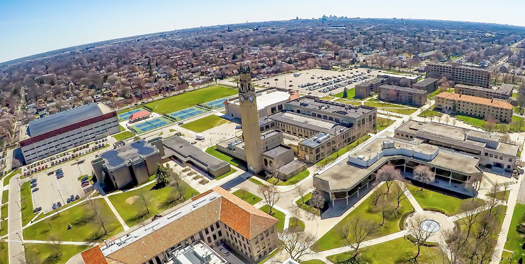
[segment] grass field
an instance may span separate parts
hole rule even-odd
[[[415,256],[417,252],[417,246],[416,246],[408,240],[404,238],[399,238],[387,242],[361,249],[361,260],[359,263],[379,264],[386,263],[411,263],[406,261]],[[421,249],[421,254],[418,258],[418,264],[443,263],[449,263],[447,262],[438,262],[447,257],[445,256],[439,247],[423,247]],[[350,251],[326,257],[327,259],[334,263],[344,263],[352,256],[352,252]]]
[[[20,187],[21,202],[22,224],[24,226],[34,217],[32,199],[30,184],[30,182],[26,182]]]
[[[517,232],[516,228],[523,222],[525,222],[524,218],[525,214],[525,205],[523,204],[517,203],[513,213],[512,219],[507,237],[507,241],[504,246],[505,249],[515,252],[513,259],[515,264],[521,258],[525,258],[525,252],[522,248],[522,246],[525,242],[525,238]]]
[[[237,94],[237,89],[224,87],[225,86],[212,85],[212,86],[194,91],[189,92],[182,94],[174,96],[150,103],[145,105],[150,108],[154,111],[160,114],[165,114],[170,113],[193,106],[199,104],[211,101],[224,97],[232,95]]]
[[[279,221],[276,225],[277,231],[282,231],[284,228],[284,224],[286,215],[275,208],[272,208],[272,216],[279,220]],[[265,212],[268,213],[269,213],[270,208],[268,207],[270,206],[266,205],[262,207],[259,209]]]
[[[289,227],[287,228],[299,231],[304,231],[305,229],[305,223],[301,220],[295,217],[291,217],[289,221]]]
[[[93,220],[93,211],[87,202],[70,208],[58,214],[51,216],[49,221],[44,220],[39,222],[24,229],[24,239],[33,240],[47,240],[50,235],[58,236],[62,241],[86,241],[101,242],[103,239],[111,237],[123,231],[122,227],[106,203],[103,199],[97,199],[93,201],[100,209],[100,213],[106,217],[108,221],[106,228],[107,234],[103,236],[103,228],[97,225]],[[68,225],[71,225],[71,229],[68,231]]]
[[[125,192],[116,195],[108,196],[111,202],[128,226],[133,226],[151,217],[155,214],[160,213],[167,209],[172,207],[184,201],[181,199],[171,203],[169,198],[172,191],[177,187],[168,186],[158,189],[154,188],[154,184],[149,184],[139,189]],[[142,209],[139,208],[138,196],[141,192],[145,192],[150,201],[149,200],[148,207],[150,212],[147,214],[141,214]],[[188,185],[183,182],[184,188],[184,200],[186,200],[199,193]]]
[[[417,116],[421,117],[425,117],[429,118],[431,115],[435,117],[440,117],[444,114],[442,113],[428,109],[424,111]]]
[[[359,144],[363,143],[365,141],[371,137],[368,135],[366,135],[346,146],[322,160],[316,163],[316,165],[323,166],[329,164],[340,156],[353,149],[354,148]]]
[[[417,201],[421,206],[424,210],[432,209],[436,209],[444,212],[448,215],[454,215],[462,212],[460,208],[462,204],[471,201],[471,199],[461,199],[430,190],[424,188],[423,192],[419,191],[422,188],[410,184],[406,184],[408,188]],[[475,201],[481,205],[482,200],[475,197]]]
[[[49,245],[43,244],[25,244],[25,249],[26,259],[33,260],[38,260],[37,264],[38,263],[61,264],[65,264],[71,258],[77,254],[86,250],[91,246],[61,245],[59,247],[60,252],[55,248],[50,247]],[[34,263],[33,261],[28,263]]]
[[[124,131],[126,132],[122,132],[114,135],[112,136],[118,141],[120,141],[125,140],[134,136],[134,134],[133,133],[129,131]]]
[[[346,104],[355,105],[361,105],[363,104],[359,101],[356,101],[344,99],[336,99],[338,100],[334,100],[337,102]]]
[[[389,112],[401,114],[406,115],[410,115],[417,111],[419,109],[411,108],[379,108],[379,110],[381,110]]]
[[[382,220],[381,213],[377,211],[378,209],[373,206],[372,196],[370,196],[335,226],[317,241],[312,247],[313,250],[317,252],[345,246],[347,242],[341,237],[340,232],[341,228],[349,223],[356,217],[360,217],[363,219],[370,219],[380,224]],[[404,214],[414,210],[407,198],[400,202],[400,208],[398,209],[398,213],[387,218],[379,233],[369,237],[369,239],[383,236],[400,231],[399,221]],[[387,200],[397,203],[394,193],[395,189],[398,188],[397,184],[393,184],[390,189]],[[377,191],[384,193],[386,192],[386,185],[382,185]]]
[[[8,214],[8,206],[9,205],[5,204],[1,206],[1,219],[3,219],[7,218]]]
[[[222,124],[231,123],[231,122],[227,120],[216,115],[211,115],[206,117],[187,123],[182,125],[181,127],[197,132],[202,132],[211,128],[222,125]]]
[[[501,191],[497,192],[495,196],[499,199],[502,200],[507,201],[509,197],[510,193],[510,191],[508,190],[506,191]],[[486,196],[490,197],[494,196],[490,193],[486,194]]]
[[[350,98],[355,98],[355,88],[351,88],[353,89],[348,89],[347,92],[347,97],[345,98],[352,99]],[[343,98],[343,95],[344,91],[339,93],[338,93],[333,96],[335,97]]]
[[[432,99],[433,98],[437,95],[442,92],[440,89],[438,89],[432,93],[428,94],[427,97],[428,99]]]
[[[264,184],[255,178],[254,177],[256,176],[253,176],[248,179],[248,180],[258,185],[264,185]]]
[[[378,108],[407,108],[406,106],[394,104],[391,103],[374,100],[375,101],[369,100],[364,103],[365,105]],[[386,109],[385,111],[387,111]]]
[[[238,190],[232,194],[251,204],[252,205],[253,205],[262,200],[261,198],[247,191],[239,190]]]
[[[10,173],[5,177],[3,182],[3,186],[5,186],[9,185],[9,182],[12,177],[21,172],[21,169],[20,168]]]
[[[6,203],[7,201],[8,203],[9,195],[9,190],[6,190],[2,192],[2,204]]]
[[[311,192],[303,196],[303,199],[299,199],[296,201],[296,205],[300,208],[314,214],[319,215],[320,215],[320,210],[317,209],[309,205],[308,202],[311,198],[312,197],[312,193]],[[304,204],[303,202],[304,200]]]
[[[207,149],[206,148],[206,153],[207,153],[217,158],[227,162],[236,167],[240,167],[241,168],[245,167],[244,162],[233,157],[228,155],[221,152],[216,149],[216,146],[214,146]]]
[[[281,181],[275,178],[271,178],[267,180],[270,183],[275,184],[279,186],[284,186],[291,185],[295,184],[299,182],[305,178],[309,176],[309,172],[307,169],[294,176],[286,181]]]
[[[487,122],[477,117],[468,116],[464,115],[454,115],[453,117],[466,123],[477,127],[483,128],[486,126]]]
[[[8,252],[8,243],[6,242],[0,242],[0,259],[1,263],[3,263],[7,264],[8,262],[9,253]]]
[[[0,236],[2,236],[7,235],[8,231],[8,221],[6,220],[2,220],[0,224]]]
[[[326,263],[318,259],[313,259],[315,260],[302,261],[299,263],[304,264],[324,264]]]
[[[119,125],[120,130],[121,132],[126,130],[125,129],[122,125],[121,125]]]
[[[216,178],[215,179],[215,180],[219,180],[232,174],[236,172],[237,170],[233,168],[231,168],[230,172],[224,174]]]
[[[380,131],[385,129],[389,126],[393,124],[395,121],[391,119],[381,117],[377,117],[376,123],[377,127],[377,130]]]

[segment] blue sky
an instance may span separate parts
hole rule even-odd
[[[251,1],[225,0],[171,0],[149,1],[92,0],[88,1],[71,0],[67,1],[45,0],[34,1],[16,0],[0,0],[0,62],[57,49],[104,40],[143,34],[193,27],[258,21],[285,20],[297,17],[304,18],[319,18],[322,14],[352,17],[362,17],[430,19],[452,20],[484,22],[525,26],[525,18],[522,13],[525,8],[525,0],[442,0],[438,1],[416,0],[277,0]]]

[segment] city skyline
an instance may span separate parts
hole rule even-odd
[[[458,1],[444,0],[429,13],[420,2],[409,0],[392,3],[381,0],[370,1],[365,4],[336,1],[320,4],[310,0],[304,1],[288,1],[284,3],[271,0],[263,4],[253,3],[248,4],[237,0],[221,3],[205,0],[198,3],[158,1],[153,4],[145,5],[137,1],[126,2],[120,1],[107,2],[91,1],[89,5],[82,3],[71,3],[63,1],[54,1],[43,3],[35,1],[0,1],[0,8],[0,51],[0,63],[49,51],[101,41],[153,33],[205,26],[283,20],[297,18],[317,18],[327,15],[368,18],[392,18],[465,21],[525,26],[525,21],[520,20],[519,10],[525,9],[525,3],[514,0],[508,0],[497,3],[486,1]],[[491,16],[495,13],[508,14],[504,16]],[[508,6],[514,6],[509,10]]]

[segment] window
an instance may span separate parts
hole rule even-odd
[[[214,229],[213,225],[210,226],[211,232],[215,231],[214,230]]]
[[[209,233],[208,229],[207,228],[203,229],[205,230],[205,234],[208,235]]]
[[[210,245],[211,243],[211,238],[209,237],[208,236],[207,240]]]
[[[217,240],[217,237],[214,233],[213,238],[213,240]]]
[[[222,233],[219,229],[218,234],[218,236],[221,237],[222,235]]]
[[[219,222],[217,222],[216,225],[217,228],[220,228]]]

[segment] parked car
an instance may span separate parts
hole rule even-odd
[[[35,183],[33,183],[31,184],[31,188],[35,188],[37,185],[36,181]]]
[[[88,186],[89,184],[89,182],[82,182],[81,186],[84,187]]]
[[[57,169],[56,172],[55,171],[57,178],[59,176],[63,176],[63,172],[62,169]]]
[[[57,202],[57,207],[61,207],[61,205],[62,207],[61,202]]]
[[[32,192],[35,192],[39,190],[39,188],[36,188],[32,189]]]
[[[81,198],[79,197],[81,196],[77,195],[75,196],[75,200],[77,200]]]
[[[33,213],[37,213],[43,209],[40,207],[36,207],[35,209],[34,207]]]
[[[225,255],[229,255],[230,252],[226,249],[223,247],[220,248],[221,253],[223,253]]]
[[[57,208],[57,204],[55,203],[53,203],[52,209],[55,210]]]
[[[30,182],[32,184],[37,182],[37,179],[31,179]]]

